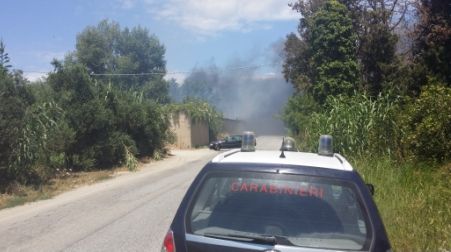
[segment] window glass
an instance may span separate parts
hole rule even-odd
[[[187,216],[187,225],[191,233],[202,235],[210,233],[227,235],[234,234],[243,234],[272,235],[286,238],[293,246],[339,249],[359,250],[364,248],[371,238],[367,219],[353,186],[349,183],[333,180],[294,175],[244,173],[224,174],[214,173],[206,177],[200,188]]]
[[[236,136],[232,136],[233,141],[241,141],[241,136],[239,135],[234,135]]]

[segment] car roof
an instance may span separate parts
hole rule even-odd
[[[238,149],[234,149],[217,155],[211,162],[214,163],[244,163],[284,165],[293,165],[323,168],[347,171],[352,171],[353,169],[347,160],[342,156],[336,153],[330,156],[320,155],[316,153],[296,152],[284,151],[285,158],[280,157],[282,151],[276,151],[258,150],[251,152],[243,152]]]

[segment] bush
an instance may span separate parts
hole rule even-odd
[[[169,124],[168,119],[163,110],[163,106],[152,100],[147,99],[143,97],[143,93],[123,91],[112,89],[108,95],[107,107],[113,111],[114,117],[114,126],[129,135],[134,142],[134,146],[126,145],[134,155],[145,156],[152,156],[154,152],[165,147],[165,145],[169,137]]]
[[[10,166],[11,162],[14,161],[14,153],[19,141],[24,124],[24,120],[27,108],[32,103],[33,98],[26,87],[14,83],[13,77],[5,71],[0,71],[0,192],[4,191],[9,183],[15,180],[15,175]]]
[[[319,105],[315,102],[313,97],[309,95],[305,94],[306,95],[297,95],[290,97],[285,108],[283,113],[282,118],[286,126],[290,129],[292,134],[297,135],[301,134],[305,131],[307,126],[309,123],[311,114],[320,111]]]
[[[152,156],[156,151],[163,149],[168,137],[168,121],[162,110],[161,105],[145,97],[145,90],[136,90],[132,91],[122,90],[100,80],[96,80],[90,77],[83,66],[75,65],[69,65],[57,69],[57,71],[49,76],[49,83],[55,94],[55,98],[61,106],[65,108],[66,119],[70,128],[74,131],[76,136],[67,149],[68,166],[72,167],[78,170],[87,170],[93,168],[106,168],[125,163],[130,155]]]
[[[430,78],[429,83],[431,84],[423,88],[419,97],[415,100],[410,102],[407,106],[403,120],[403,127],[405,134],[403,138],[403,142],[406,146],[408,151],[421,160],[426,160],[443,161],[448,160],[451,156],[451,88],[441,85]]]

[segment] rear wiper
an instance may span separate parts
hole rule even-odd
[[[209,233],[205,233],[204,236],[214,238],[225,239],[229,240],[242,241],[257,243],[261,243],[266,244],[275,245],[277,244],[277,240],[276,236],[268,235],[260,235],[254,234],[256,235],[238,234],[229,234]]]

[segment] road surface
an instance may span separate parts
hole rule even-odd
[[[162,241],[178,206],[187,188],[201,168],[218,153],[207,149],[173,151],[174,156],[165,160],[145,165],[141,170],[135,173],[127,173],[110,180],[87,186],[82,187],[60,195],[54,198],[0,211],[0,251],[160,251]],[[281,143],[281,137],[263,137],[257,138],[257,149],[278,149]]]

